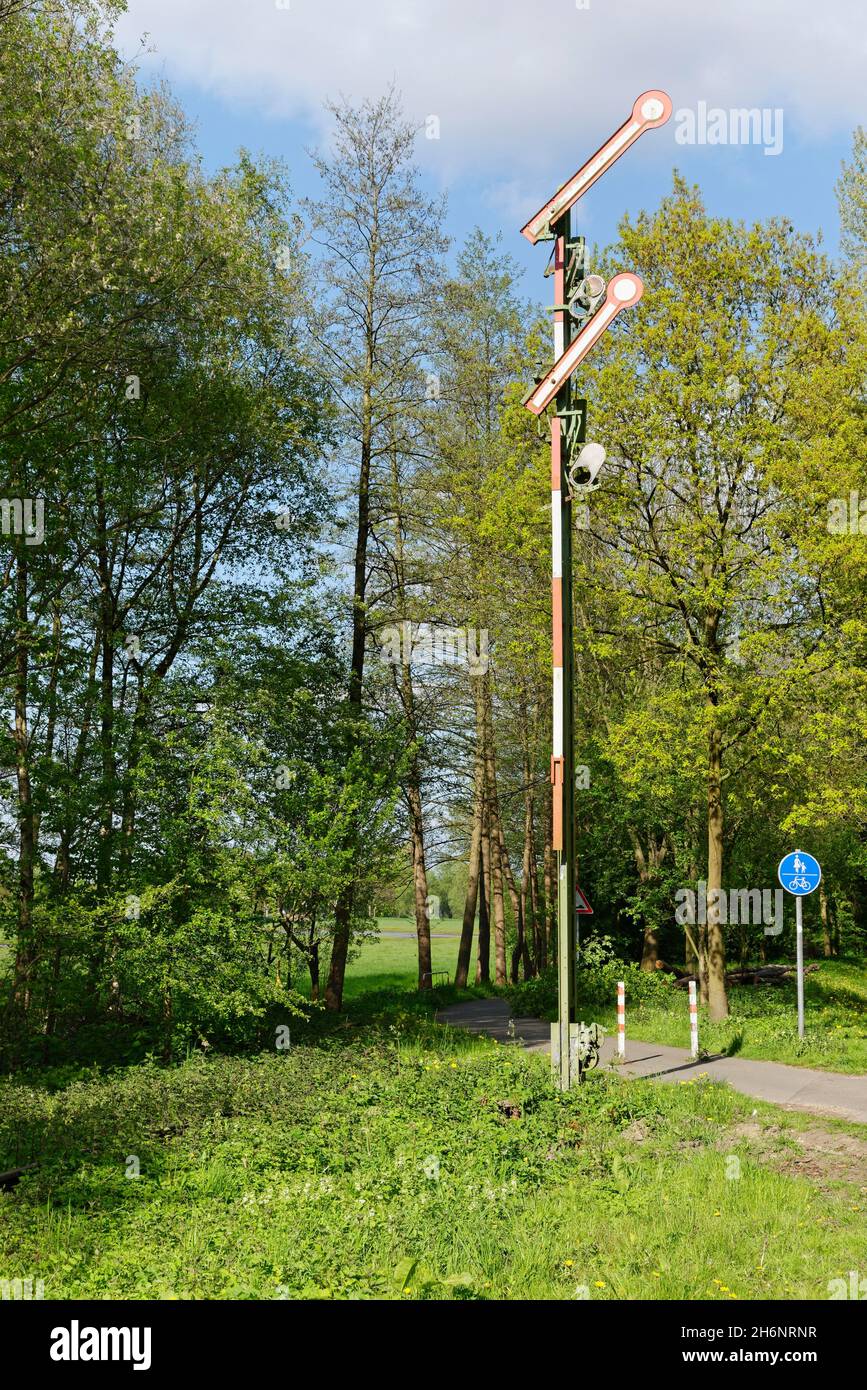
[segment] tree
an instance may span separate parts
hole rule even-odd
[[[335,123],[332,153],[313,157],[323,184],[322,196],[309,206],[313,240],[321,249],[325,263],[323,303],[312,324],[324,372],[334,386],[339,409],[340,441],[339,462],[351,477],[354,497],[350,668],[347,695],[347,760],[360,742],[365,719],[365,655],[371,629],[368,599],[371,561],[370,546],[375,514],[389,511],[379,500],[390,493],[389,461],[404,445],[404,414],[408,396],[415,394],[424,349],[419,332],[430,304],[436,261],[446,245],[440,231],[442,205],[423,196],[411,160],[415,132],[402,116],[398,96],[392,88],[382,99],[353,108],[346,103],[328,106]],[[325,998],[328,1009],[340,1010],[353,910],[353,887],[349,884],[335,907],[335,936]],[[417,789],[411,793],[411,815],[418,854]]]
[[[195,644],[235,629],[251,586],[250,567],[270,561],[293,540],[294,564],[308,556],[317,499],[312,473],[326,436],[324,402],[305,369],[298,342],[300,267],[286,215],[287,191],[280,171],[241,157],[237,168],[206,179],[192,150],[182,115],[163,91],[140,95],[111,46],[107,25],[114,10],[94,6],[24,7],[4,23],[16,36],[0,80],[0,107],[8,134],[0,166],[4,298],[0,310],[0,420],[10,525],[0,604],[0,673],[11,718],[3,752],[16,831],[16,953],[8,1006],[20,1031],[38,988],[41,1015],[32,1025],[52,1028],[62,964],[74,975],[85,952],[89,1010],[117,997],[115,903],[142,857],[138,807],[164,710],[162,692],[181,667],[185,680],[196,681]],[[46,510],[41,535],[18,525],[18,510],[37,499]],[[275,529],[274,510],[296,519]]]
[[[695,701],[703,738],[707,850],[708,921],[702,947],[702,988],[712,1019],[726,1016],[725,945],[718,904],[723,878],[725,781],[739,776],[792,691],[815,679],[824,667],[823,579],[813,572],[792,531],[792,515],[802,504],[797,485],[801,458],[821,432],[793,408],[808,375],[843,361],[832,271],[809,240],[778,219],[751,228],[706,214],[697,191],[678,180],[657,213],[622,222],[616,257],[641,273],[651,288],[629,325],[610,333],[582,375],[612,466],[611,478],[594,509],[593,541],[576,587],[596,597],[613,596],[612,632],[631,632],[646,650],[659,652],[686,701]],[[662,732],[645,717],[644,742],[653,749]]]

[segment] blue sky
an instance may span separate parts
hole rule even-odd
[[[548,285],[541,278],[547,251],[530,247],[519,234],[520,225],[625,121],[639,92],[659,86],[671,95],[675,114],[665,127],[646,133],[577,205],[577,229],[599,243],[612,239],[622,212],[653,207],[670,186],[673,167],[701,186],[710,211],[750,220],[783,214],[804,230],[822,229],[828,250],[836,251],[838,226],[834,186],[855,125],[866,120],[867,20],[858,0],[732,0],[706,8],[697,0],[450,0],[130,0],[117,32],[120,51],[132,57],[144,32],[154,50],[140,61],[144,74],[165,76],[198,129],[198,143],[209,166],[230,162],[240,145],[284,158],[296,193],[314,195],[318,184],[304,149],[329,142],[324,100],[341,94],[354,102],[379,94],[392,79],[403,93],[407,114],[421,125],[435,115],[440,138],[418,137],[417,161],[429,189],[449,194],[448,232],[459,242],[477,224],[502,235],[504,248],[532,272],[524,280],[525,293],[546,301]],[[765,143],[679,143],[702,103],[720,135],[735,135],[727,113],[740,108],[768,110]]]

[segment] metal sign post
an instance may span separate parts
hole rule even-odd
[[[570,209],[580,197],[644,131],[665,123],[673,106],[666,93],[654,89],[637,97],[629,119],[573,177],[567,181],[521,230],[530,242],[553,241],[554,313],[554,363],[525,396],[524,406],[537,417],[554,402],[551,420],[552,620],[552,848],[557,854],[557,885],[558,1023],[552,1026],[552,1060],[558,1087],[566,1091],[579,1081],[587,1062],[582,1060],[581,1027],[576,1020],[576,860],[573,703],[572,502],[579,448],[586,438],[586,402],[572,398],[570,377],[620,312],[638,303],[644,288],[639,276],[626,272],[613,276],[607,287],[599,275],[587,275],[584,238],[573,236]],[[587,465],[593,485],[604,454],[600,446]]]
[[[783,888],[795,897],[796,905],[796,962],[798,1030],[799,1038],[804,1038],[804,976],[803,953],[803,920],[802,899],[817,889],[821,879],[821,867],[814,857],[802,851],[797,850],[782,859],[778,867],[778,878]]]
[[[799,895],[796,899],[796,965],[798,1032],[799,1038],[803,1039],[804,1035],[804,974],[803,945],[803,916],[802,899]]]

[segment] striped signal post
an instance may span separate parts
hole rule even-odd
[[[629,118],[586,164],[526,223],[521,232],[531,243],[553,240],[554,300],[554,365],[540,378],[524,399],[525,407],[538,418],[551,403],[556,404],[551,426],[552,594],[552,847],[557,856],[558,907],[557,912],[558,1022],[551,1030],[558,1088],[567,1090],[582,1078],[572,1039],[578,1040],[575,1001],[577,943],[576,922],[576,841],[574,816],[572,534],[570,469],[577,461],[577,444],[583,443],[586,431],[586,403],[571,400],[571,375],[621,311],[639,302],[644,288],[640,277],[631,273],[616,274],[606,287],[600,276],[588,303],[579,287],[586,270],[584,239],[573,237],[570,211],[573,205],[645,131],[661,125],[671,117],[672,100],[656,88],[636,98]]]
[[[693,1059],[697,1059],[699,1053],[697,999],[697,987],[695,981],[690,981],[688,986],[689,996],[690,1034],[691,1055]]]
[[[552,847],[557,856],[558,882],[558,977],[559,1087],[567,1091],[580,1078],[572,1058],[571,1034],[576,1018],[575,994],[577,949],[575,903],[576,882],[574,816],[574,790],[572,590],[572,507],[567,475],[569,461],[561,415],[551,416],[552,566],[552,754],[551,777],[553,788]],[[571,321],[565,306],[571,218],[568,211],[556,226],[554,249],[554,358],[561,359],[571,336]],[[567,377],[557,396],[557,411],[570,409],[570,385]]]
[[[617,1055],[625,1061],[625,982],[619,981],[617,987]]]

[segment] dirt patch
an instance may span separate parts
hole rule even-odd
[[[727,1131],[719,1147],[725,1148],[735,1142],[747,1141],[754,1157],[759,1161],[767,1163],[790,1175],[805,1177],[822,1187],[841,1182],[854,1185],[867,1194],[867,1141],[842,1133],[813,1128],[801,1131],[785,1129],[779,1126],[764,1126],[755,1122],[744,1122]]]
[[[623,1138],[632,1143],[639,1144],[646,1142],[651,1135],[651,1131],[648,1125],[640,1119],[636,1119],[629,1124],[621,1133]]]
[[[843,1182],[855,1185],[867,1193],[867,1142],[843,1133],[830,1133],[817,1128],[791,1134],[791,1139],[802,1149],[803,1153],[790,1155],[785,1170],[811,1179],[820,1183]]]
[[[745,1139],[752,1142],[766,1142],[770,1140],[776,1141],[783,1131],[781,1126],[773,1125],[765,1125],[752,1121],[740,1123],[727,1131],[724,1137],[724,1143],[728,1144],[735,1139]]]

